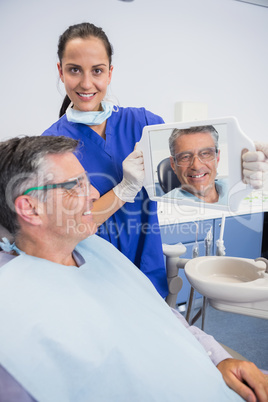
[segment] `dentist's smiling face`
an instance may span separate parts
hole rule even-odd
[[[61,63],[58,63],[58,67],[60,78],[64,84],[66,92],[74,105],[74,109],[82,111],[98,111],[102,109],[100,103],[106,95],[107,88],[111,80],[113,67],[109,65],[109,59],[104,44],[100,39],[93,37],[83,39],[77,38],[68,41],[66,45]]]
[[[220,157],[219,152],[215,157],[216,159],[209,162],[201,162],[198,157],[201,150],[215,148],[214,140],[209,132],[202,133],[184,134],[177,138],[175,145],[175,154],[190,153],[194,156],[189,166],[177,166],[173,158],[170,156],[171,165],[181,184],[181,188],[191,193],[207,202],[218,202],[218,196],[215,185],[215,180],[217,173],[217,168]]]

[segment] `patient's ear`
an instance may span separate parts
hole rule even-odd
[[[170,158],[170,164],[172,168],[172,169],[176,175],[175,164],[174,159],[171,155],[169,158]]]
[[[218,164],[220,160],[220,150],[218,150],[217,161]]]
[[[43,222],[42,221],[40,213],[40,209],[38,205],[38,200],[26,195],[18,196],[14,203],[16,212],[21,219],[33,225],[39,225]]]

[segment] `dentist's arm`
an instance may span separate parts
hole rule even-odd
[[[243,167],[243,181],[251,185],[255,189],[261,189],[268,190],[268,144],[260,143],[256,142],[255,144],[256,148],[256,152],[252,152],[248,151],[242,155]]]
[[[112,215],[118,210],[125,204],[125,202],[118,198],[115,194],[112,189],[101,197],[95,201],[93,203],[92,213],[95,223],[99,226],[103,223]]]

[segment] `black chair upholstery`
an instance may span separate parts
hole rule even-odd
[[[170,191],[175,188],[180,187],[181,183],[172,169],[169,158],[165,158],[158,164],[157,169],[158,180],[161,187],[164,192],[164,193],[168,193]]]

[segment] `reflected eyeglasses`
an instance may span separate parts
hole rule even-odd
[[[208,147],[199,150],[198,153],[194,153],[190,151],[180,152],[182,153],[177,153],[173,158],[176,165],[176,166],[180,166],[187,167],[191,166],[193,162],[195,155],[199,160],[200,162],[205,164],[212,161],[216,159],[218,154],[218,149],[215,147]]]
[[[90,181],[88,172],[85,171],[79,176],[75,178],[70,178],[68,181],[60,183],[54,183],[41,186],[33,187],[26,190],[22,195],[26,195],[33,191],[46,190],[61,188],[65,189],[70,195],[77,196],[89,196],[90,192]]]

